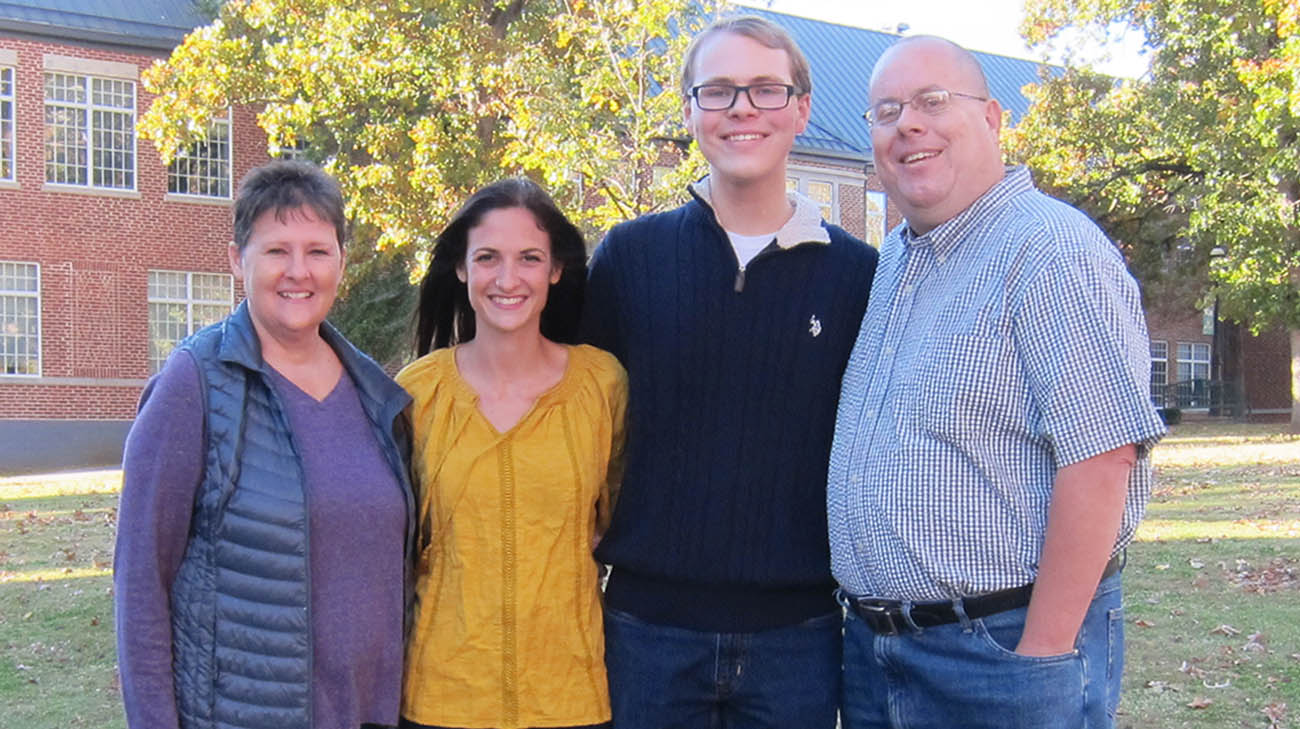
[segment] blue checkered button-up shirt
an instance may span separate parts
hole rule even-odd
[[[1139,444],[1116,552],[1131,540],[1151,491],[1149,449],[1165,430],[1149,399],[1149,346],[1138,289],[1117,249],[1083,213],[1034,189],[1027,169],[1014,169],[969,208],[924,236],[913,236],[904,224],[890,234],[883,246],[866,313],[843,380],[828,480],[828,514],[834,576],[850,594],[909,600],[945,599],[1019,586],[1035,580],[1056,469],[1127,444]]]

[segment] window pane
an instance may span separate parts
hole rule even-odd
[[[92,104],[96,106],[103,106],[130,110],[134,110],[134,83],[129,81],[96,78],[92,80]]]
[[[230,313],[232,276],[227,274],[150,271],[148,275],[149,319],[149,362],[152,373],[159,370],[170,353],[181,340],[203,327],[221,320]]]
[[[135,83],[128,80],[97,78],[58,73],[44,73],[46,182],[120,189],[135,189]]]
[[[148,299],[153,300],[165,299],[182,301],[186,299],[186,273],[180,272],[150,271],[148,274],[149,280]]]
[[[15,175],[14,166],[15,159],[14,136],[14,103],[13,68],[0,68],[0,179],[7,180],[13,180]]]
[[[46,182],[83,185],[87,183],[88,138],[87,111],[82,109],[47,105],[45,109],[46,143],[45,148]]]
[[[865,228],[865,241],[878,249],[882,244],[887,231],[886,206],[886,198],[883,192],[866,191],[865,196],[864,220]]]
[[[231,296],[231,277],[226,274],[208,274],[194,273],[193,278],[193,297],[195,301],[220,302],[229,307]]]
[[[197,304],[192,307],[193,315],[193,321],[192,325],[193,331],[197,331],[207,326],[218,322],[231,313],[231,307],[227,305]]]
[[[162,303],[149,303],[149,361],[152,373],[158,371],[174,347],[188,334],[187,323],[186,305],[179,303],[170,304]]]
[[[206,139],[194,143],[178,151],[168,169],[168,193],[194,195],[216,197],[230,197],[230,126],[227,120],[216,120],[209,128]]]
[[[86,103],[86,81],[84,77],[53,73],[46,73],[44,77],[45,81],[45,101],[50,102],[64,102],[78,104]]]
[[[134,185],[134,115],[96,110],[93,116],[94,186],[131,189]]]
[[[36,293],[39,289],[38,270],[35,264],[7,262],[0,262],[0,292],[11,292]]]
[[[40,331],[39,270],[36,264],[9,262],[0,262],[0,374],[15,375],[39,375]]]

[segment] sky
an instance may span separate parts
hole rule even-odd
[[[897,32],[900,23],[907,24],[906,34],[928,34],[942,36],[970,49],[1021,58],[1040,60],[1041,54],[1027,48],[1017,31],[1023,14],[1023,0],[906,0],[902,2],[878,2],[871,0],[735,0],[741,4],[768,8],[774,11],[870,29]],[[1139,77],[1146,69],[1146,60],[1140,53],[1140,38],[1127,37],[1105,45],[1090,43],[1074,50],[1096,69],[1116,76]],[[1048,59],[1059,62],[1059,56]]]

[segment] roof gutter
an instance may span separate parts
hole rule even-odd
[[[127,48],[171,51],[182,41],[189,30],[162,26],[151,26],[155,34],[149,35],[134,33],[119,33],[59,24],[17,20],[9,18],[0,18],[0,31],[42,39],[53,39],[77,41]]]

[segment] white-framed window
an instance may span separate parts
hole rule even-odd
[[[819,205],[822,218],[828,222],[837,224],[839,220],[838,185],[831,180],[816,178],[804,175],[794,176],[787,176],[787,190],[796,191],[811,199]]]
[[[233,277],[229,274],[151,270],[148,274],[148,294],[149,362],[151,374],[158,372],[169,354],[180,341],[207,325],[219,321],[231,312],[233,299]]]
[[[195,142],[182,149],[178,149],[168,169],[167,178],[167,190],[169,194],[222,198],[230,198],[232,161],[230,117],[228,111],[225,118],[215,119],[210,124],[204,139]]]
[[[0,181],[15,181],[16,150],[15,145],[15,84],[14,68],[0,65]]]
[[[1158,406],[1164,406],[1165,390],[1168,383],[1168,343],[1164,341],[1150,341],[1151,368],[1150,381],[1150,389],[1152,402]]]
[[[864,204],[864,241],[878,249],[880,248],[888,231],[887,222],[887,201],[885,193],[876,191],[866,190]]]
[[[39,376],[41,371],[40,352],[40,264],[23,262],[0,261],[0,375]]]
[[[1210,345],[1205,343],[1194,343],[1178,342],[1177,347],[1177,381],[1182,382],[1193,380],[1210,380]]]
[[[134,81],[53,71],[44,72],[46,183],[109,189],[134,190],[136,178],[136,123],[135,85]]]

